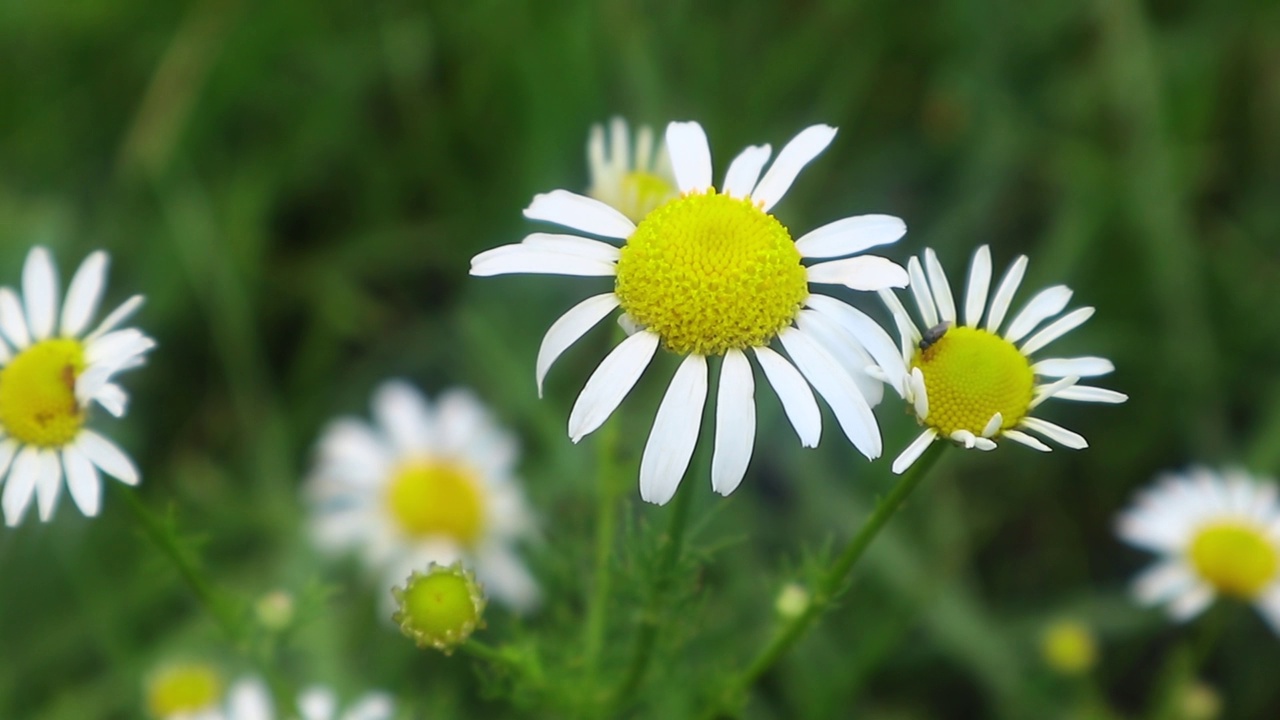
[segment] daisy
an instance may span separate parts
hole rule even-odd
[[[367,694],[359,699],[344,712],[340,713],[337,696],[330,688],[314,686],[303,691],[298,698],[298,708],[301,720],[390,720],[395,712],[394,702],[389,695],[380,692]],[[269,689],[261,679],[247,678],[237,681],[228,691],[225,703],[220,706],[191,713],[182,713],[166,716],[161,720],[274,720],[277,716]],[[295,714],[289,713],[283,717],[293,718]]]
[[[474,570],[493,598],[519,610],[531,608],[538,599],[538,587],[514,551],[514,543],[533,534],[533,523],[514,473],[518,449],[512,436],[497,425],[485,407],[467,390],[451,390],[441,395],[434,408],[418,390],[399,380],[380,385],[372,398],[373,424],[354,418],[339,418],[330,424],[319,441],[315,466],[305,488],[313,510],[312,533],[319,547],[331,551],[358,551],[371,571],[382,574],[386,607],[391,608],[390,588],[403,583],[413,570],[461,560]]]
[[[35,496],[42,522],[53,517],[64,477],[72,499],[85,516],[96,516],[101,504],[100,471],[132,486],[139,482],[139,474],[132,460],[112,442],[85,426],[94,402],[116,417],[124,416],[128,396],[111,378],[118,372],[142,365],[155,342],[136,328],[116,329],[142,304],[142,296],[133,296],[110,313],[94,330],[87,332],[104,290],[108,256],[102,251],[91,253],[82,263],[70,283],[59,315],[58,276],[48,250],[37,246],[28,253],[22,276],[22,297],[8,287],[0,288],[0,331],[7,342],[0,341],[0,480],[8,475],[1,503],[7,526],[18,525]]]
[[[776,392],[804,447],[817,446],[821,430],[820,414],[810,386],[829,403],[845,435],[869,459],[881,455],[881,437],[870,406],[879,400],[882,385],[863,370],[876,363],[888,363],[887,375],[901,369],[902,360],[889,336],[864,314],[832,296],[811,293],[811,284],[840,285],[862,291],[906,286],[908,273],[889,260],[872,255],[828,261],[898,240],[906,231],[902,220],[884,215],[849,216],[794,239],[771,211],[798,175],[834,138],[835,128],[819,124],[803,130],[783,148],[767,172],[760,174],[772,152],[768,145],[747,147],[731,164],[719,191],[713,186],[711,157],[706,135],[697,122],[670,123],[665,136],[680,194],[634,222],[606,203],[563,190],[537,195],[523,214],[530,219],[559,224],[578,232],[624,242],[622,247],[578,235],[533,233],[519,243],[488,250],[472,259],[473,276],[531,273],[612,277],[614,290],[585,299],[557,320],[544,337],[535,368],[539,394],[548,368],[561,353],[618,307],[629,333],[588,380],[570,414],[568,432],[574,443],[601,426],[632,388],[660,346],[683,359],[658,410],[640,465],[641,498],[662,505],[673,496],[694,450],[708,391],[708,357],[721,356],[712,465],[712,488],[727,496],[741,483],[752,452],[755,431],[754,380],[749,357],[753,357]],[[789,360],[770,346],[776,338]]]
[[[1048,398],[1088,402],[1123,403],[1128,397],[1116,391],[1077,384],[1081,378],[1105,375],[1115,370],[1112,362],[1100,356],[1033,360],[1032,356],[1094,315],[1094,307],[1076,308],[1036,331],[1044,322],[1064,312],[1073,292],[1062,284],[1039,291],[1005,327],[1004,321],[1027,267],[1027,256],[1018,256],[987,303],[993,272],[989,248],[984,245],[972,257],[961,325],[949,282],[933,250],[925,249],[922,262],[914,257],[909,261],[910,287],[923,324],[918,326],[894,293],[884,290],[880,294],[892,314],[901,338],[901,352],[908,374],[886,378],[907,399],[924,431],[895,460],[892,471],[902,474],[933,441],[946,437],[968,448],[994,450],[997,439],[1005,438],[1047,453],[1052,448],[1026,431],[1031,431],[1071,449],[1084,449],[1088,444],[1081,435],[1030,414]]]
[[[631,145],[627,122],[621,118],[615,118],[610,122],[607,143],[604,126],[597,124],[591,128],[588,144],[588,160],[590,175],[590,184],[587,195],[617,209],[634,222],[638,222],[651,211],[677,194],[675,179],[665,144],[660,144],[655,151],[653,130],[647,126],[637,128],[634,149]]]
[[[1163,475],[1156,485],[1139,493],[1133,505],[1119,516],[1116,529],[1121,538],[1133,545],[1159,554],[1159,561],[1135,580],[1133,588],[1138,601],[1146,605],[1165,604],[1170,616],[1181,622],[1200,614],[1219,594],[1252,603],[1276,633],[1280,635],[1280,505],[1277,501],[1277,487],[1273,481],[1256,479],[1241,470],[1220,473],[1204,468],[1192,468],[1188,473]]]

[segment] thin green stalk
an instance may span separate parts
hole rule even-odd
[[[672,581],[672,572],[679,560],[693,496],[696,491],[686,482],[677,490],[669,520],[669,525],[663,539],[662,553],[659,558],[657,571],[640,625],[632,659],[613,698],[615,704],[625,704],[641,684],[648,667],[661,622],[659,608],[668,595]]]
[[[731,701],[752,686],[766,672],[773,667],[825,612],[839,595],[850,572],[882,529],[931,470],[947,446],[946,442],[934,442],[899,480],[886,496],[879,502],[875,510],[824,575],[820,578],[804,611],[779,628],[772,639],[743,673],[732,681],[722,699]]]
[[[617,417],[602,430],[598,446],[597,479],[597,506],[593,587],[587,606],[584,642],[584,661],[587,678],[586,688],[594,688],[606,629],[612,582],[610,570],[616,534],[619,492],[617,452],[621,420]]]

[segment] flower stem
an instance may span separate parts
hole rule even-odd
[[[650,594],[642,617],[633,655],[622,681],[612,699],[615,705],[625,704],[639,687],[647,670],[661,621],[659,606],[669,594],[673,571],[679,560],[693,496],[695,492],[690,483],[682,483],[686,486],[678,488],[671,511],[668,528],[662,539],[663,544]]]
[[[619,491],[618,472],[618,446],[620,419],[616,418],[603,429],[598,445],[597,480],[597,504],[593,585],[587,606],[583,654],[587,677],[586,688],[594,690],[607,622],[612,580],[610,571],[616,533]]]
[[[881,530],[930,471],[946,447],[946,442],[934,442],[898,481],[886,496],[880,501],[872,514],[823,576],[819,579],[805,610],[780,627],[771,640],[742,674],[732,680],[721,700],[732,702],[753,685],[766,672],[771,669],[823,614],[839,596],[849,573]]]

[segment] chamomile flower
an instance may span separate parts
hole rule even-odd
[[[588,144],[588,159],[591,183],[586,194],[617,209],[634,222],[638,222],[651,211],[677,194],[676,184],[669,156],[664,143],[654,147],[654,134],[650,126],[637,127],[634,146],[632,146],[627,123],[620,117],[610,121],[607,140],[604,126],[597,124],[591,128]]]
[[[948,438],[970,449],[993,450],[1001,437],[1047,452],[1052,448],[1026,431],[1031,431],[1071,449],[1084,449],[1088,444],[1081,435],[1030,414],[1048,398],[1088,402],[1123,403],[1128,396],[1111,390],[1078,384],[1080,379],[1112,373],[1114,365],[1101,356],[1034,360],[1032,356],[1094,315],[1094,307],[1076,308],[1041,328],[1044,322],[1064,312],[1073,294],[1064,284],[1041,290],[1005,325],[1006,316],[1026,270],[1027,256],[1018,257],[988,300],[993,270],[988,246],[976,250],[971,263],[961,325],[949,282],[933,250],[925,249],[923,263],[914,257],[909,261],[910,287],[923,324],[918,326],[894,293],[880,292],[897,325],[907,374],[885,377],[910,404],[924,431],[894,460],[893,472],[902,473],[937,439]]]
[[[827,401],[847,438],[869,459],[881,455],[881,437],[870,406],[879,401],[883,386],[864,371],[879,362],[901,373],[903,361],[889,336],[867,316],[836,298],[811,292],[811,284],[840,285],[861,291],[906,286],[907,272],[889,260],[875,256],[846,257],[899,239],[906,231],[902,220],[882,215],[852,216],[820,227],[796,239],[771,212],[803,168],[832,142],[836,129],[820,124],[805,129],[785,146],[762,178],[761,173],[772,152],[768,145],[748,147],[730,165],[719,191],[713,186],[711,156],[706,134],[697,122],[670,123],[665,138],[680,193],[635,222],[604,202],[563,190],[537,195],[524,216],[623,243],[623,247],[574,234],[533,233],[519,243],[488,250],[472,259],[473,276],[532,273],[612,277],[613,290],[584,299],[553,324],[542,342],[535,369],[539,393],[550,365],[566,349],[618,307],[629,335],[607,356],[586,383],[570,414],[568,432],[574,443],[601,426],[629,392],[660,347],[683,358],[656,415],[640,464],[640,493],[644,500],[663,505],[673,496],[693,453],[709,386],[708,357],[721,356],[711,483],[718,493],[729,495],[741,482],[751,456],[755,435],[754,378],[749,357],[754,357],[777,394],[804,447],[817,446],[821,430],[820,414],[810,385]],[[791,359],[770,347],[775,338]]]
[[[58,276],[49,252],[41,246],[30,250],[22,273],[22,297],[8,287],[0,288],[0,330],[6,342],[0,340],[0,478],[6,482],[1,503],[7,526],[18,525],[35,496],[42,522],[51,519],[65,478],[72,499],[85,516],[97,515],[102,501],[100,471],[132,486],[140,480],[134,462],[110,440],[85,426],[94,402],[116,417],[124,416],[128,396],[112,379],[116,373],[141,365],[156,343],[136,328],[117,329],[142,303],[141,295],[128,299],[88,333],[104,290],[109,256],[100,250],[89,255],[73,276],[59,315]]]
[[[395,704],[390,696],[382,692],[369,693],[358,699],[346,711],[341,711],[337,696],[331,689],[321,686],[313,686],[300,693],[297,702],[301,720],[390,720],[395,712]],[[243,678],[231,686],[221,707],[195,714],[185,714],[170,716],[164,720],[271,720],[296,717],[293,712],[278,714],[267,686],[262,680],[255,678]]]
[[[373,425],[356,418],[341,418],[329,424],[318,444],[318,457],[306,489],[313,510],[313,535],[319,546],[330,551],[359,551],[369,569],[380,575],[387,609],[391,608],[391,587],[402,584],[414,569],[462,560],[473,569],[494,599],[517,609],[528,609],[538,600],[538,587],[515,552],[514,544],[533,533],[533,523],[516,478],[517,445],[513,437],[499,426],[475,396],[466,390],[446,391],[433,407],[418,390],[402,381],[390,381],[377,388],[372,401]]]
[[[1200,614],[1219,595],[1252,603],[1274,631],[1280,636],[1280,504],[1277,500],[1277,487],[1272,480],[1259,480],[1241,471],[1216,472],[1206,468],[1193,468],[1184,474],[1166,474],[1153,486],[1139,493],[1134,503],[1118,517],[1117,532],[1127,543],[1160,555],[1158,562],[1135,580],[1133,587],[1137,600],[1146,605],[1165,605],[1170,616],[1181,622]]]

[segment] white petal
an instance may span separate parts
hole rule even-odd
[[[598,236],[621,239],[629,238],[636,226],[619,211],[605,203],[586,196],[560,189],[537,195],[523,212],[525,218],[553,223]]]
[[[1280,635],[1280,587],[1273,587],[1254,602],[1255,606],[1275,635]]]
[[[1211,587],[1202,583],[1198,583],[1173,599],[1168,606],[1169,613],[1176,621],[1187,621],[1203,612],[1214,600],[1215,594]]]
[[[58,278],[50,255],[44,247],[36,246],[29,252],[23,270],[23,297],[32,336],[35,341],[46,339],[52,334],[57,315],[58,297]]]
[[[571,412],[567,432],[575,444],[586,435],[600,427],[635,384],[651,360],[659,344],[659,337],[648,331],[635,334],[622,341],[601,363],[589,379],[579,395]]]
[[[479,551],[476,560],[476,572],[479,580],[483,583],[485,592],[519,614],[534,610],[541,600],[541,592],[535,579],[518,556],[508,546],[498,543],[493,543]]]
[[[654,135],[652,129],[646,125],[637,128],[635,147],[634,168],[640,172],[649,172],[651,168],[653,157]]]
[[[40,474],[39,448],[27,445],[19,452],[5,483],[3,497],[0,502],[3,506],[6,525],[10,527],[18,526],[31,500]]]
[[[1068,305],[1073,293],[1065,284],[1047,288],[1036,294],[1026,306],[1014,319],[1004,336],[1010,343],[1016,343],[1036,328],[1041,322],[1061,312]]]
[[[874,367],[874,361],[850,334],[843,330],[838,324],[813,310],[806,309],[797,314],[795,321],[797,327],[805,334],[820,345],[854,382],[859,392],[869,405],[874,407],[882,401],[884,392],[883,383],[867,372],[867,367]]]
[[[593,124],[589,131],[587,151],[589,170],[593,187],[599,184],[603,175],[611,170],[605,151],[605,138],[603,125]]]
[[[836,322],[858,341],[885,372],[892,386],[901,397],[905,397],[907,368],[899,349],[882,327],[867,315],[849,305],[834,298],[812,293],[805,302],[811,308]]]
[[[370,693],[363,696],[347,710],[342,720],[391,720],[395,711],[395,705],[391,696],[385,693]]]
[[[11,438],[6,438],[0,441],[0,483],[4,480],[6,473],[10,467],[10,464],[20,447],[17,441]]]
[[[947,277],[934,251],[930,248],[926,248],[924,252],[926,272],[934,299],[938,309],[940,322],[947,322],[954,325],[957,319],[954,298]]]
[[[752,193],[752,199],[762,203],[762,210],[768,212],[776,203],[782,199],[802,169],[828,146],[835,136],[836,128],[825,125],[814,125],[803,130],[783,147],[776,159]]]
[[[643,500],[660,505],[666,504],[674,495],[687,468],[697,441],[708,388],[707,366],[705,356],[689,355],[681,363],[658,409],[650,435],[643,452],[640,467],[640,493]]]
[[[1029,356],[1058,338],[1074,329],[1089,319],[1094,314],[1095,309],[1091,307],[1084,307],[1073,311],[1055,321],[1032,336],[1020,349],[1023,354]]]
[[[479,277],[487,277],[505,274],[525,273],[582,276],[612,276],[616,274],[616,266],[612,262],[555,252],[539,247],[520,244],[513,244],[499,247],[483,252],[472,258],[470,274]]]
[[[302,714],[302,720],[335,720],[338,704],[337,698],[331,690],[318,686],[314,686],[306,689],[300,693],[298,700],[298,707]]]
[[[78,337],[87,327],[90,320],[97,310],[105,284],[108,256],[104,251],[95,251],[84,260],[69,284],[61,319],[61,335],[65,337]]]
[[[670,122],[666,131],[666,142],[679,190],[684,193],[696,191],[703,192],[712,186],[712,166],[710,150],[706,134],[701,125],[696,122]]]
[[[83,339],[86,344],[111,331],[138,310],[144,302],[144,297],[140,295],[134,295],[117,307],[100,323],[98,327]]]
[[[617,322],[618,326],[623,330],[626,336],[630,336],[645,329],[645,326],[641,325],[633,316],[626,312],[624,312],[619,315]]]
[[[272,702],[269,690],[264,683],[258,680],[239,680],[230,688],[228,706],[230,711],[228,720],[272,720],[274,714],[272,710]]]
[[[614,167],[624,172],[631,166],[629,139],[629,130],[625,119],[621,117],[613,117],[610,122],[610,132],[611,150],[610,159]]]
[[[0,288],[0,328],[6,337],[19,351],[26,348],[31,342],[26,320],[21,303],[16,294],[8,287]]]
[[[796,241],[796,246],[802,257],[811,258],[841,257],[856,254],[872,247],[893,243],[905,235],[907,229],[903,220],[892,215],[872,214],[845,218],[822,226],[807,233]]]
[[[1018,257],[1006,273],[999,286],[994,297],[987,317],[986,328],[991,333],[999,334],[999,328],[1003,322],[1012,300],[1024,276],[1028,261],[1026,255]]]
[[[84,355],[86,363],[91,366],[100,364],[114,368],[130,358],[149,351],[155,347],[155,341],[134,327],[114,331],[98,337],[91,342],[85,343]]]
[[[524,238],[520,244],[552,252],[612,263],[616,263],[620,256],[619,247],[601,241],[569,234],[533,233]]]
[[[732,349],[725,353],[720,374],[717,398],[715,436],[711,475],[713,490],[726,497],[739,486],[746,472],[754,445],[755,423],[754,379],[750,363],[741,351]]]
[[[1045,401],[1055,396],[1064,390],[1074,385],[1078,382],[1079,378],[1075,376],[1069,376],[1060,379],[1052,383],[1036,386],[1034,390],[1033,398],[1028,408],[1029,410],[1037,407]]]
[[[911,291],[919,311],[925,330],[932,328],[939,324],[937,309],[935,304],[924,273],[918,258],[913,256],[908,260],[908,271]]]
[[[389,471],[394,458],[394,452],[365,422],[353,418],[343,417],[331,421],[322,432],[317,448],[318,464],[324,468],[325,474],[340,477],[347,483],[361,485],[381,482]]]
[[[975,253],[971,262],[965,305],[965,324],[970,327],[979,327],[987,300],[992,272],[992,265],[990,251],[988,245],[982,245]]]
[[[1076,385],[1055,393],[1052,397],[1065,400],[1117,404],[1126,402],[1129,398],[1126,394],[1111,390],[1097,387]]]
[[[733,198],[745,198],[751,195],[763,167],[771,155],[771,146],[766,144],[758,146],[750,146],[745,149],[733,160],[726,174],[723,186],[723,193]]]
[[[754,347],[753,351],[767,379],[777,395],[789,420],[796,431],[803,447],[817,447],[821,433],[821,413],[809,385],[797,369],[790,362],[768,347]]]
[[[1176,560],[1163,560],[1140,573],[1135,579],[1132,586],[1135,597],[1141,604],[1152,605],[1165,602],[1194,586],[1197,582],[1196,578],[1183,562]]]
[[[1002,413],[996,412],[990,419],[981,433],[981,436],[985,438],[991,438],[999,431],[1003,421]]]
[[[116,445],[102,436],[88,429],[81,429],[74,445],[95,465],[107,474],[129,485],[137,485],[140,479],[138,471],[131,459]]]
[[[1030,417],[1024,417],[1021,422],[1022,426],[1058,443],[1068,448],[1077,450],[1087,448],[1088,444],[1083,436],[1052,423],[1038,418]]]
[[[0,368],[7,364],[12,360],[13,356],[9,348],[8,344],[4,342],[2,334],[0,334]]]
[[[973,449],[976,444],[976,437],[971,431],[961,429],[951,432],[950,439],[968,449]]]
[[[390,380],[382,383],[376,388],[371,401],[372,415],[378,425],[399,452],[407,455],[425,453],[431,449],[430,438],[434,425],[431,410],[423,394],[407,382],[400,380]]]
[[[860,256],[825,262],[810,266],[807,270],[808,281],[812,283],[833,284],[843,285],[855,290],[874,291],[890,288],[906,287],[908,280],[908,276],[901,266],[885,258],[871,255]]]
[[[1017,430],[1009,429],[1002,432],[1002,437],[1007,438],[1014,441],[1042,452],[1050,452],[1051,448],[1038,439],[1032,436]]]
[[[983,437],[974,437],[974,447],[980,451],[992,451],[997,447],[996,443],[991,439]]]
[[[837,362],[815,342],[796,328],[786,328],[777,335],[799,370],[831,407],[844,433],[860,452],[869,459],[875,459],[881,454],[882,446],[878,426],[869,406],[850,376],[842,370]]]
[[[113,416],[119,418],[124,416],[127,409],[128,395],[120,386],[114,383],[106,383],[99,388],[97,392],[91,398],[97,402]]]
[[[69,493],[82,514],[88,517],[95,517],[100,510],[102,488],[99,474],[95,466],[73,444],[61,448],[62,460],[66,476]]]
[[[929,407],[927,389],[921,369],[915,366],[912,370],[908,381],[910,388],[913,405],[914,410],[918,419],[925,420],[929,417]]]
[[[937,431],[932,428],[928,428],[915,439],[894,461],[891,468],[894,474],[901,474],[909,468],[937,438]]]
[[[550,367],[561,354],[619,305],[619,300],[614,293],[604,293],[586,299],[569,310],[553,323],[543,338],[536,361],[536,380],[539,397],[542,397],[544,379]]]
[[[1036,375],[1047,377],[1065,377],[1069,376],[1084,377],[1094,377],[1108,374],[1114,371],[1114,366],[1110,360],[1099,357],[1077,357],[1079,358],[1048,359],[1037,362],[1031,368]]]
[[[62,485],[62,466],[57,452],[51,449],[44,449],[39,454],[39,471],[36,482],[36,496],[38,505],[39,515],[42,522],[48,522],[52,517],[56,507]]]
[[[900,345],[904,362],[913,356],[917,344],[922,338],[920,331],[901,302],[891,290],[883,290],[876,292],[889,310],[900,335]]]

